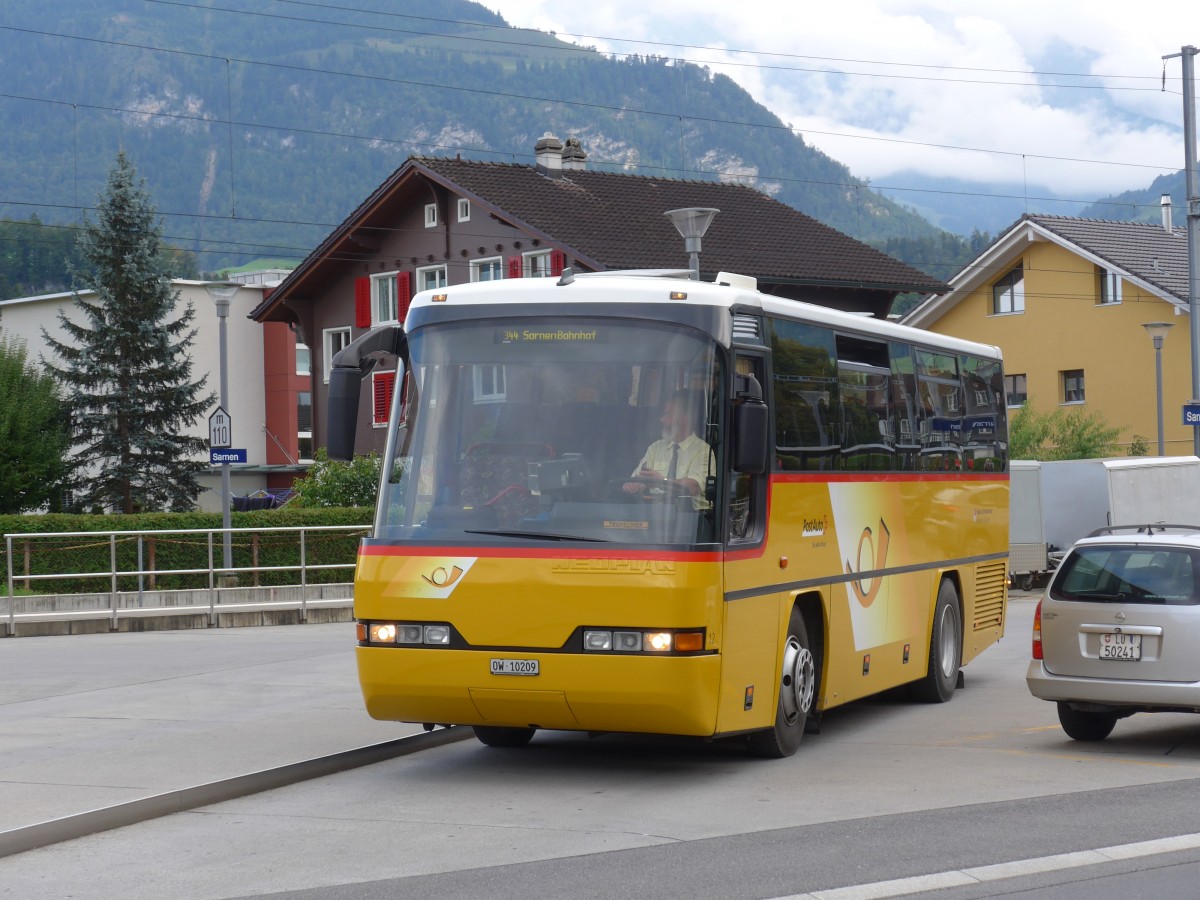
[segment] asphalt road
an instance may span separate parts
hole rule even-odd
[[[1024,684],[1034,600],[1015,594],[1010,605],[1009,635],[966,668],[966,687],[947,705],[917,705],[886,696],[831,711],[795,757],[781,761],[749,760],[735,743],[543,733],[526,749],[498,750],[467,741],[333,776],[0,859],[0,897],[228,898],[269,895],[302,898],[429,897],[707,897],[738,898],[887,896],[887,889],[848,889],[1035,859],[1003,880],[901,882],[909,893],[949,883],[936,897],[1034,896],[1101,897],[1177,893],[1170,885],[1195,885],[1200,849],[1080,865],[1098,858],[1085,852],[1200,831],[1200,717],[1173,714],[1127,718],[1103,744],[1079,745],[1062,735],[1052,705],[1030,697]]]

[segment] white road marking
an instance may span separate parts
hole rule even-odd
[[[1188,834],[1083,851],[1054,855],[944,872],[780,897],[774,900],[874,900],[987,882],[1028,875],[1149,856],[1165,853],[1200,848],[1200,833]]]

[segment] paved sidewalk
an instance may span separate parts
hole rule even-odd
[[[0,639],[0,832],[7,830],[421,732],[421,726],[371,721],[363,707],[354,665],[354,624],[313,625]]]

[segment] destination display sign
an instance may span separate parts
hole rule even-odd
[[[536,327],[523,326],[496,329],[494,336],[495,343],[510,344],[588,344],[607,343],[607,333],[601,329],[590,327],[583,328],[566,326],[559,328],[540,325]]]

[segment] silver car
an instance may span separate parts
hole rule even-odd
[[[1059,720],[1068,737],[1082,741],[1101,741],[1111,733],[1117,720],[1139,712],[1172,711],[1200,713],[1200,526],[1159,525],[1119,526],[1097,530],[1071,548],[1051,580],[1035,612],[1032,659],[1027,674],[1027,684],[1034,697],[1057,702]]]

